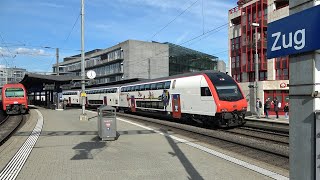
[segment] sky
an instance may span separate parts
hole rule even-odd
[[[85,8],[84,19],[85,51],[107,48],[129,39],[146,41],[169,42],[216,56],[227,63],[228,57],[228,10],[236,6],[237,0],[85,0]],[[52,72],[52,66],[56,61],[55,48],[59,48],[59,57],[61,63],[64,57],[75,55],[80,53],[81,45],[81,0],[0,0],[0,64],[9,67],[18,67],[27,69],[30,72]]]

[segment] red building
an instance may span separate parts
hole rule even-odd
[[[249,110],[253,108],[255,100],[254,89],[247,86],[254,85],[255,77],[255,60],[256,48],[257,50],[258,58],[258,97],[264,102],[269,96],[272,100],[276,97],[282,103],[282,109],[284,105],[289,99],[289,89],[287,85],[289,84],[289,68],[288,57],[283,57],[275,59],[267,59],[267,33],[268,23],[280,19],[289,15],[289,0],[239,0],[236,7],[230,10],[229,11],[229,33],[228,37],[229,41],[229,71],[232,77],[239,82],[246,95],[250,105]],[[251,23],[258,23],[258,28]],[[256,47],[256,36],[257,38],[257,48]]]

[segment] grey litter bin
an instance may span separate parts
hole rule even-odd
[[[100,106],[98,109],[98,134],[99,136],[103,141],[108,140],[115,140],[117,136],[116,125],[116,109],[110,106]]]

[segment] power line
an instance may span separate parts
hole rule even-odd
[[[218,32],[224,28],[228,27],[226,26],[224,26],[220,28],[215,30],[216,31],[213,31],[208,34],[207,34],[203,37],[198,40],[197,40],[186,45],[186,46],[190,46],[202,40],[207,38],[213,34],[217,32]]]
[[[200,0],[197,0],[194,2],[189,6],[185,9],[172,20],[170,21],[163,27],[159,30],[153,35],[151,36],[150,41],[152,41],[152,39],[166,28],[171,24],[179,17],[182,15],[193,6]],[[143,44],[145,42],[142,42],[139,44],[134,48],[137,48]]]
[[[202,22],[203,28],[203,35],[204,33],[204,11],[203,0],[202,1],[202,20],[203,24]]]
[[[73,31],[74,28],[78,21],[81,14],[81,9],[80,12],[77,17],[76,21],[74,23],[72,28],[64,42],[64,44],[67,42],[70,36]]]
[[[5,47],[6,47],[8,51],[12,56],[13,59],[15,56],[13,56],[13,54],[10,50],[6,44]],[[5,44],[4,38],[3,38],[1,34],[0,33],[0,37],[3,43]]]
[[[81,14],[81,8],[80,11],[76,19],[76,20],[73,25],[71,30],[68,34],[67,38],[66,38],[63,43],[65,46],[65,44],[68,40],[70,36],[73,31],[74,28],[78,21]],[[50,63],[50,65],[48,69],[50,70],[52,67],[51,67],[54,60],[53,58]],[[58,69],[60,68],[58,67],[57,67]]]
[[[227,23],[225,24],[224,24],[220,26],[210,30],[205,33],[190,39],[184,42],[179,44],[180,45],[185,44],[199,38],[205,35],[215,31],[218,32],[215,30],[217,30],[229,24]]]
[[[167,27],[172,23],[179,17],[183,14],[189,9],[196,4],[199,0],[197,0],[194,2],[188,7],[178,15],[172,20],[168,23],[162,28],[151,37],[151,40],[153,38]]]

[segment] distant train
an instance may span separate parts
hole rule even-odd
[[[132,112],[152,112],[152,114],[160,114],[168,116],[174,119],[192,120],[206,124],[221,127],[231,127],[245,124],[245,114],[247,110],[247,102],[237,82],[231,77],[224,73],[212,71],[205,71],[203,72],[197,72],[172,76],[150,80],[140,81],[132,83],[103,87],[91,88],[86,90],[86,106],[92,106],[109,105],[121,110]],[[80,105],[80,90],[69,90],[63,92],[63,98],[67,100],[70,105]]]
[[[28,104],[27,95],[25,87],[21,84],[5,84],[2,88],[2,95],[1,93],[2,101],[2,108],[6,114],[25,114],[27,111],[28,113]]]

